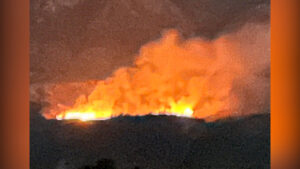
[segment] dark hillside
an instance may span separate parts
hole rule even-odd
[[[133,168],[138,165],[141,168],[165,169],[184,168],[247,168],[269,168],[270,148],[270,114],[255,115],[243,118],[223,120],[212,123],[206,123],[200,120],[182,118],[167,116],[122,117],[115,118],[110,120],[85,123],[68,122],[52,120],[46,120],[41,117],[35,112],[31,111],[31,169],[54,169],[65,166],[65,168],[76,168],[88,164],[93,165],[97,160],[105,158],[114,160],[118,169]]]

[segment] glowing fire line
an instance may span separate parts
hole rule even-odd
[[[101,120],[106,120],[111,118],[114,116],[106,117],[101,117],[102,113],[100,112],[96,112],[90,111],[92,112],[75,112],[69,111],[64,113],[63,113],[56,116],[56,119],[59,120],[78,120],[82,121]],[[168,111],[163,111],[150,113],[148,114],[155,115],[170,115],[182,117],[187,117],[191,118],[193,115],[194,111],[189,107],[183,108],[179,106],[177,107],[179,110],[183,110],[181,112],[173,108]],[[175,112],[170,112],[173,110]]]

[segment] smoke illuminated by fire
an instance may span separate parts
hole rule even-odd
[[[98,81],[93,91],[87,95],[80,95],[72,106],[61,106],[45,114],[45,118],[55,118],[59,120],[70,119],[78,119],[83,121],[92,120],[102,120],[124,115],[135,116],[141,116],[149,114],[156,115],[162,114],[205,119],[220,117],[231,115],[240,110],[241,100],[233,91],[236,82],[246,77],[251,77],[249,71],[237,48],[238,44],[225,36],[219,38],[213,41],[206,41],[196,38],[186,40],[182,39],[176,30],[170,30],[165,32],[160,40],[149,43],[143,46],[140,51],[133,66],[120,68],[114,72],[112,76],[104,80]]]

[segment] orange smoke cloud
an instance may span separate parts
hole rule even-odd
[[[157,115],[161,114],[181,116],[193,118],[212,119],[233,115],[239,111],[244,101],[234,92],[236,85],[240,82],[245,86],[249,85],[248,81],[243,83],[241,79],[252,79],[245,61],[241,56],[238,41],[233,41],[231,37],[223,36],[213,41],[206,41],[196,38],[186,40],[182,39],[176,30],[170,30],[165,32],[160,40],[148,43],[142,47],[132,67],[126,67],[117,69],[112,76],[104,80],[96,82],[94,89],[90,94],[84,94],[77,98],[75,102],[72,106],[61,106],[54,108],[50,107],[50,111],[43,114],[48,118],[55,118],[59,120],[66,119],[79,119],[83,121],[89,120],[106,119],[122,115],[137,116],[141,116],[149,114]]]

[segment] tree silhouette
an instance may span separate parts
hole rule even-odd
[[[97,165],[92,169],[116,169],[114,161],[110,159],[101,159],[97,161]]]
[[[84,166],[78,169],[116,169],[115,164],[113,160],[104,158],[105,159],[101,159],[96,162],[96,166]]]

